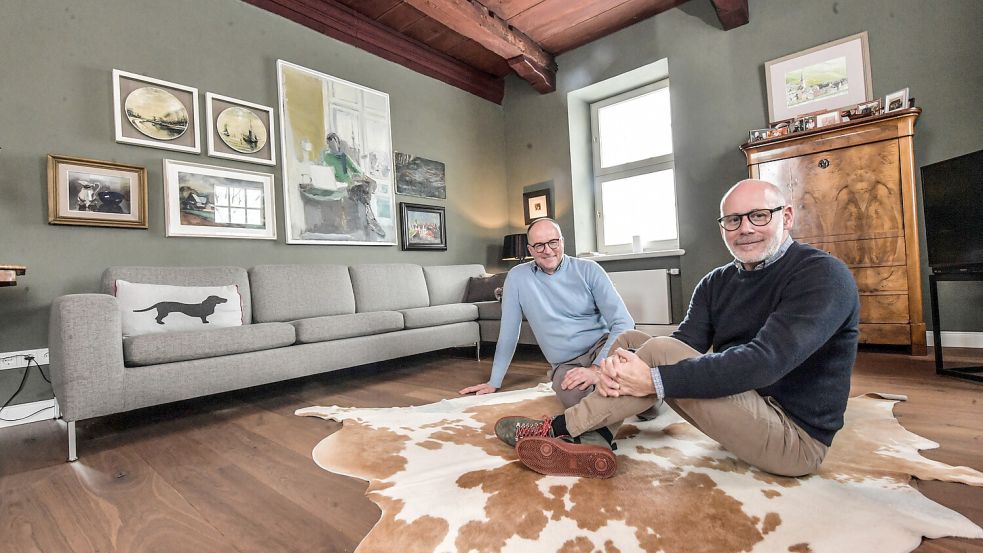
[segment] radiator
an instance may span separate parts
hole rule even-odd
[[[668,273],[666,269],[614,272],[608,274],[637,325],[652,325],[663,324],[667,325],[672,323],[670,293]]]

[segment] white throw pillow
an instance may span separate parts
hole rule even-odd
[[[192,287],[134,283],[118,279],[115,283],[115,293],[121,314],[123,336],[129,336],[176,331],[199,330],[242,325],[241,297],[236,285],[206,287]]]

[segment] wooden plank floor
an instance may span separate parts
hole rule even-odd
[[[365,482],[321,471],[310,459],[314,444],[340,427],[337,423],[292,415],[295,409],[314,405],[401,406],[426,403],[453,396],[461,387],[485,381],[490,367],[489,351],[481,362],[475,362],[465,348],[429,354],[79,423],[79,462],[64,463],[66,449],[64,425],[52,420],[0,430],[0,552],[130,552],[173,551],[216,552],[351,552],[380,516],[377,507],[364,497]],[[873,391],[908,394],[909,401],[898,405],[894,411],[905,428],[942,444],[924,455],[944,462],[983,470],[983,385],[935,376],[931,356],[913,357],[897,353],[861,352],[853,380],[853,395]],[[983,525],[983,488],[933,482],[915,482],[924,494]],[[506,389],[522,389],[543,380],[546,364],[535,349],[520,349],[506,382]],[[918,552],[983,551],[983,540],[938,539],[924,541]],[[983,364],[983,350],[946,350],[947,363]]]

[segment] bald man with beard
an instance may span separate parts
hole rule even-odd
[[[800,476],[817,472],[837,431],[842,428],[858,341],[859,299],[854,279],[845,264],[825,252],[793,240],[790,236],[795,211],[778,186],[762,180],[743,180],[732,187],[721,200],[719,224],[722,239],[735,260],[710,272],[697,285],[684,320],[670,337],[652,337],[632,329],[619,336],[602,365],[596,391],[555,418],[518,420],[516,450],[521,462],[538,473],[603,478],[615,475],[618,461],[610,448],[580,443],[577,436],[595,428],[610,427],[663,399],[681,416],[743,461],[780,476]]]

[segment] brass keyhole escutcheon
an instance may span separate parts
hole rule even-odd
[[[825,159],[820,160],[818,164],[820,168],[824,169],[828,168],[830,164],[828,159],[823,158]]]

